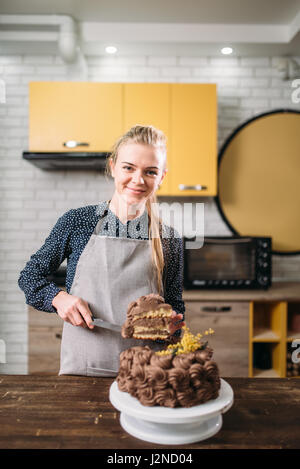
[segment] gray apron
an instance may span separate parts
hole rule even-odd
[[[75,274],[70,293],[81,298],[87,302],[94,316],[121,326],[125,321],[129,303],[144,295],[151,293],[158,293],[151,260],[151,242],[147,240],[102,236],[99,233],[104,214],[99,220],[93,232],[78,261]],[[132,339],[123,339],[120,333],[94,326],[94,329],[84,328],[64,322],[61,347],[60,375],[108,376],[113,377],[118,373],[120,352],[135,345],[148,345],[152,348],[157,350],[162,347],[154,342]]]

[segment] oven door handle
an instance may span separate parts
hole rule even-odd
[[[252,239],[248,237],[247,238],[239,237],[236,238],[232,237],[233,238],[228,238],[224,239],[220,238],[205,238],[205,242],[208,243],[215,244],[213,243],[222,244],[233,244],[248,243],[252,241]]]
[[[207,312],[226,312],[231,311],[231,306],[203,306],[201,309],[202,311]]]

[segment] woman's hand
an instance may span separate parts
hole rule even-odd
[[[92,313],[90,310],[87,302],[80,298],[69,294],[61,290],[53,299],[52,304],[56,309],[59,316],[65,321],[70,323],[75,326],[79,326],[84,328],[88,327],[92,330],[95,326],[91,324],[92,320]]]
[[[170,333],[172,335],[174,334],[176,330],[181,329],[185,324],[186,323],[182,321],[183,317],[183,315],[182,314],[178,314],[174,311],[173,310],[172,317],[172,322],[169,327]]]

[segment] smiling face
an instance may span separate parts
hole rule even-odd
[[[164,168],[165,162],[165,155],[160,151],[151,145],[140,144],[132,142],[124,143],[119,149],[116,162],[110,161],[111,174],[115,182],[115,195],[128,205],[138,204],[139,205],[145,203],[150,196],[157,190],[159,185],[162,181],[166,173]]]

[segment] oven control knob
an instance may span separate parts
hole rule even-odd
[[[258,244],[264,248],[267,248],[268,247],[268,243],[265,241],[260,240],[258,243]]]
[[[264,258],[268,257],[268,254],[265,252],[260,252],[259,254],[259,258]]]
[[[263,276],[259,276],[258,278],[258,282],[262,285],[266,284],[267,282],[267,277]]]
[[[258,265],[263,268],[267,268],[268,267],[268,263],[263,261],[264,260],[258,260]]]

